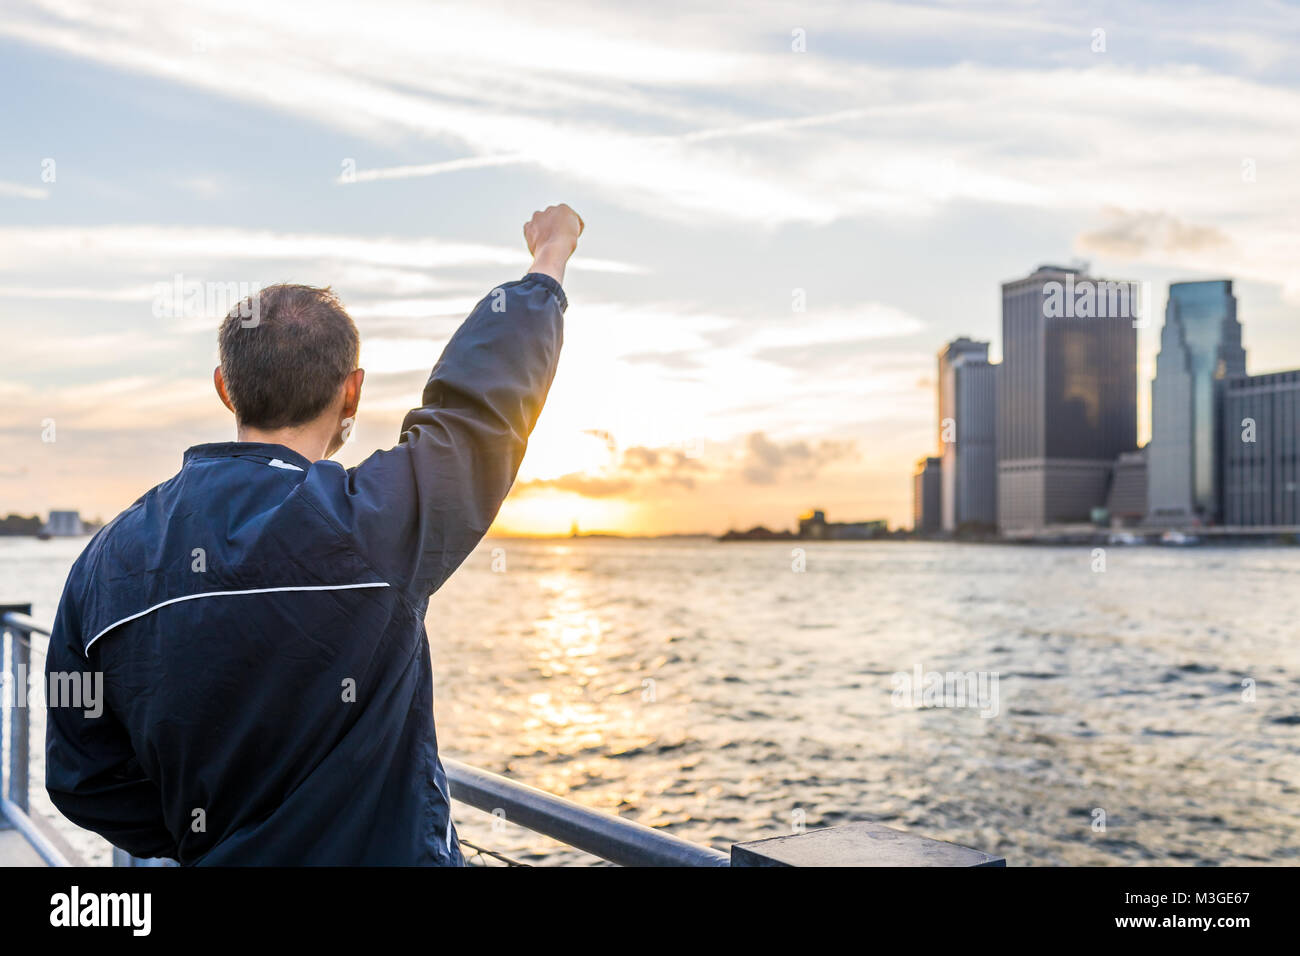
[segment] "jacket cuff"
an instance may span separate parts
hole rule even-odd
[[[562,312],[567,311],[567,297],[560,283],[551,276],[535,272],[530,272],[523,277],[522,281],[533,281],[548,289],[557,299]]]

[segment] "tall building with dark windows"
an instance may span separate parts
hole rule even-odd
[[[1300,525],[1300,369],[1269,374],[1231,377],[1222,382],[1222,523],[1230,526],[1271,527]]]
[[[1136,450],[1137,340],[1135,324],[1139,291],[1137,283],[1092,278],[1073,268],[1045,265],[1027,277],[1003,284],[1003,355],[997,378],[998,527],[1001,532],[1032,532],[1056,524],[1089,522],[1093,509],[1105,506],[1114,462],[1120,453]]]
[[[1152,393],[1152,434],[1148,459],[1150,524],[1184,525],[1217,522],[1221,517],[1223,384],[1227,377],[1245,375],[1246,361],[1232,280],[1171,283]]]
[[[941,465],[941,527],[948,532],[974,527],[992,529],[996,523],[997,493],[996,435],[997,417],[996,366],[988,361],[988,343],[961,337],[947,344],[938,355],[939,442]]]

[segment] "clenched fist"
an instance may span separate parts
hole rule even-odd
[[[523,229],[528,250],[535,257],[531,271],[549,275],[562,283],[565,265],[576,248],[577,241],[585,226],[581,217],[565,204],[558,204],[534,213]]]

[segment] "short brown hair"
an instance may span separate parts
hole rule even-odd
[[[331,289],[280,283],[263,289],[257,296],[244,299],[224,318],[219,330],[220,363],[227,392],[240,424],[263,429],[282,428],[304,424],[318,417],[332,401],[347,375],[357,367],[359,358],[359,337],[355,324]]]

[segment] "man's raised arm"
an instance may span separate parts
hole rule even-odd
[[[566,204],[536,213],[523,229],[534,262],[524,278],[494,288],[480,301],[448,342],[424,389],[421,406],[407,413],[397,447],[376,453],[351,471],[345,492],[316,485],[325,504],[381,574],[416,598],[430,595],[462,563],[489,528],[513,482],[556,370],[563,334],[563,312],[568,304],[560,282],[584,224]]]

